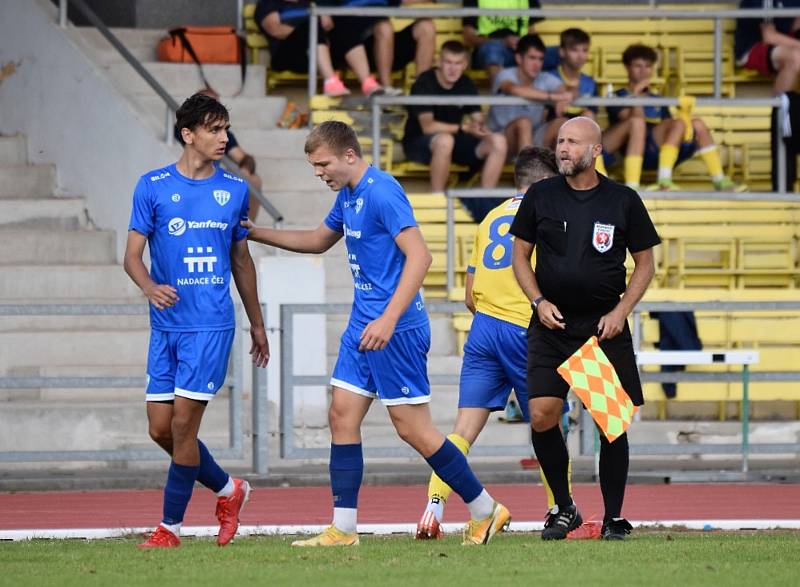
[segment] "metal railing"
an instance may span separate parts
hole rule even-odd
[[[160,449],[103,449],[99,450],[50,450],[0,451],[0,462],[37,462],[157,460],[166,459],[166,453]],[[130,388],[145,388],[146,382],[145,377],[118,377],[10,376],[0,376],[0,389],[34,390],[51,388],[66,389]],[[148,304],[0,304],[0,316],[139,316],[148,314]],[[216,457],[223,459],[244,459],[242,418],[243,412],[243,374],[242,367],[243,353],[241,341],[235,337],[233,345],[233,368],[224,385],[230,390],[228,410],[229,430],[228,447],[213,449]],[[266,475],[268,471],[267,446],[266,379],[261,370],[253,366],[252,376],[252,470],[259,475]],[[237,326],[242,326],[244,312],[236,307]]]
[[[179,106],[173,98],[153,76],[110,30],[90,7],[82,0],[59,0],[59,25],[64,29],[67,25],[67,10],[69,4],[73,5],[101,34],[148,85],[165,104],[165,118],[164,139],[166,143],[170,145],[174,144],[174,115]],[[283,216],[277,209],[256,186],[248,182],[249,191],[256,199],[270,216],[275,224],[283,222]],[[223,159],[224,166],[233,172],[241,175],[240,168],[227,154]]]
[[[317,90],[317,65],[316,48],[319,36],[319,25],[317,17],[324,15],[333,16],[424,18],[454,18],[488,16],[530,17],[545,18],[587,18],[628,20],[633,19],[664,19],[691,20],[710,19],[714,21],[714,97],[721,98],[722,76],[722,19],[756,19],[790,17],[800,17],[800,9],[795,8],[767,9],[704,9],[700,10],[651,8],[645,9],[623,9],[617,10],[589,8],[559,9],[555,8],[514,10],[463,8],[426,8],[328,7],[311,4],[310,8],[309,35],[309,75],[308,90],[309,96],[315,95]]]

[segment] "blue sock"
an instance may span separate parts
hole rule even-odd
[[[363,476],[363,456],[361,443],[353,444],[332,444],[331,445],[329,468],[333,498],[333,504],[335,508],[357,508],[358,495]]]
[[[182,523],[186,509],[192,494],[194,484],[201,466],[189,466],[176,464],[173,460],[170,465],[164,495],[163,515],[162,522],[171,525]]]
[[[466,458],[456,446],[447,438],[443,444],[433,455],[425,459],[437,475],[461,497],[465,503],[471,502],[481,494],[483,487],[469,466]]]
[[[219,466],[202,441],[198,440],[198,446],[200,457],[200,465],[196,480],[216,493],[224,488],[229,478],[228,474]]]

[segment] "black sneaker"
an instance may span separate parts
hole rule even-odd
[[[564,540],[569,532],[579,527],[583,523],[582,518],[576,506],[573,504],[561,510],[556,506],[548,512],[545,523],[545,527],[540,537],[544,540]]]
[[[615,540],[620,541],[625,539],[630,533],[633,528],[631,524],[624,518],[618,518],[604,524],[601,531],[601,540]]]

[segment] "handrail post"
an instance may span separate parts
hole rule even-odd
[[[59,26],[62,28],[66,28],[68,19],[68,0],[59,0]]]
[[[748,473],[749,467],[749,417],[750,413],[749,402],[749,365],[744,363],[742,373],[742,389],[743,393],[742,404],[742,473]]]
[[[317,81],[317,55],[318,33],[318,19],[316,13],[316,5],[311,2],[310,7],[309,34],[309,48],[308,57],[309,61],[308,84],[308,93],[309,99],[316,95]]]
[[[175,144],[175,136],[174,127],[175,123],[172,110],[169,105],[165,105],[166,106],[165,123],[165,141],[167,145],[171,146]]]
[[[722,59],[722,25],[721,20],[718,16],[714,18],[714,98],[721,98]]]
[[[372,165],[377,169],[381,169],[380,154],[380,136],[381,106],[373,99],[371,102],[371,122],[372,126],[371,130],[372,138]]]
[[[777,109],[777,122],[773,139],[776,148],[777,164],[777,188],[779,193],[786,193],[787,189],[787,152],[782,130],[784,117],[788,114],[784,106],[784,101],[782,100],[780,105]]]
[[[445,192],[446,202],[446,282],[448,297],[454,286],[454,250],[455,246],[454,223],[454,206],[453,197],[447,192]]]

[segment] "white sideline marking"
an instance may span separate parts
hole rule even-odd
[[[753,520],[742,519],[736,520],[648,520],[631,522],[634,527],[659,528],[683,527],[694,530],[757,530],[782,529],[800,529],[800,519]],[[152,532],[153,527],[137,527],[131,528],[44,529],[0,530],[0,540],[16,541],[38,539],[101,539],[116,538]],[[316,534],[325,529],[326,525],[242,525],[239,529],[238,536],[261,535],[283,535]],[[372,534],[379,535],[402,534],[413,535],[416,530],[416,523],[403,523],[399,524],[360,524],[358,528],[360,534]],[[215,537],[218,530],[218,526],[189,526],[181,528],[181,536],[206,537]],[[511,522],[509,532],[534,532],[543,530],[543,522],[537,521]],[[455,535],[459,534],[463,527],[463,523],[447,523],[442,525],[446,534]]]

